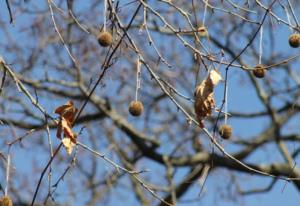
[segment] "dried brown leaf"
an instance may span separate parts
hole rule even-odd
[[[71,155],[72,149],[76,144],[76,140],[77,136],[72,130],[73,125],[75,120],[76,114],[78,110],[74,106],[72,101],[68,101],[67,104],[60,106],[59,107],[55,109],[55,113],[59,114],[60,118],[58,122],[57,132],[56,134],[57,138],[62,139],[62,142],[66,149],[69,155],[70,153]],[[63,140],[62,137],[62,133],[63,135]]]
[[[195,93],[195,103],[194,105],[196,116],[201,128],[204,128],[203,119],[208,117],[211,116],[213,108],[215,107],[214,94],[214,88],[222,78],[219,72],[215,70],[211,70],[207,78],[200,83],[196,88]]]
[[[67,104],[61,106],[55,109],[55,113],[59,114],[60,116],[65,118],[70,124],[73,124],[75,119],[76,114],[78,110],[78,109],[74,107],[74,105],[72,101],[68,101]]]

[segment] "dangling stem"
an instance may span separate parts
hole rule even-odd
[[[228,80],[226,77],[225,87],[224,102],[224,124],[227,124],[228,114]],[[224,59],[224,56],[222,56],[222,58],[220,62],[222,63]]]
[[[293,26],[290,19],[290,15],[287,8],[285,6],[284,8],[285,12],[286,12],[288,24],[290,25],[289,28],[291,31],[292,33],[293,31],[292,26]]]
[[[5,192],[5,196],[9,195],[8,194],[9,181],[10,177],[10,169],[11,161],[10,152],[10,148],[9,146],[8,153],[7,161],[6,174],[6,183]]]
[[[138,99],[138,91],[140,88],[140,78],[141,72],[140,68],[141,66],[140,57],[138,57],[136,65],[137,65],[136,82],[136,86],[135,101],[139,100]]]
[[[225,86],[225,102],[224,109],[225,111],[224,110],[225,115],[224,124],[227,124],[228,114],[228,80]]]
[[[106,20],[107,12],[107,0],[104,0],[104,6],[103,17],[104,27],[103,28],[103,32],[106,32],[107,28],[106,30],[106,24],[107,18]]]
[[[204,11],[203,18],[202,26],[205,26],[205,21],[206,17],[207,9],[208,0],[205,0],[204,4],[205,2],[205,7]]]
[[[262,58],[263,42],[262,44],[263,40],[263,24],[260,29],[260,36],[259,51],[259,64],[261,64]]]

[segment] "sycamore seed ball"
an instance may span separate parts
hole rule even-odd
[[[228,138],[229,140],[232,135],[232,129],[230,125],[226,124],[222,125],[219,129],[219,133],[222,138],[227,140]]]
[[[0,200],[0,206],[13,206],[13,203],[10,197],[8,196],[3,196]]]
[[[289,36],[289,45],[294,48],[296,48],[300,46],[300,34],[296,33],[292,34]]]
[[[142,113],[144,109],[143,106],[142,102],[138,101],[132,101],[129,105],[129,113],[133,116],[140,116]]]
[[[266,70],[265,71],[264,66],[259,64],[260,65],[257,65],[255,66],[253,71],[252,71],[254,76],[257,78],[264,78]]]
[[[108,32],[102,32],[98,35],[97,40],[98,38],[98,43],[103,47],[107,47],[111,45],[113,41],[112,35]]]

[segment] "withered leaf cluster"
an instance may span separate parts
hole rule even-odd
[[[214,94],[214,87],[218,84],[221,79],[222,81],[222,77],[219,72],[215,70],[211,70],[208,75],[206,79],[205,79],[196,87],[195,92],[195,102],[194,107],[197,119],[200,126],[202,128],[204,127],[203,120],[204,119],[210,116],[211,116],[213,108],[215,107]]]
[[[75,120],[76,112],[77,114],[78,109],[74,107],[74,105],[72,101],[68,101],[65,105],[59,106],[59,107],[55,109],[55,113],[60,115],[59,122],[58,120],[57,135],[56,133],[57,138],[61,139],[63,144],[67,150],[68,154],[71,154],[74,146],[76,145],[76,141],[77,136],[72,130],[73,125]],[[62,135],[63,133],[63,137],[62,139]]]

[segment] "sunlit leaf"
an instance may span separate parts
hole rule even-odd
[[[200,83],[196,88],[195,93],[195,106],[194,104],[196,116],[201,128],[204,128],[203,119],[208,117],[211,116],[213,108],[215,107],[214,94],[214,86],[216,86],[222,78],[219,72],[215,70],[211,70],[207,78]]]
[[[71,152],[72,154],[73,148],[76,144],[73,142],[72,142],[70,138],[66,137],[65,136],[62,140],[62,143],[66,149],[67,152],[70,156]]]

